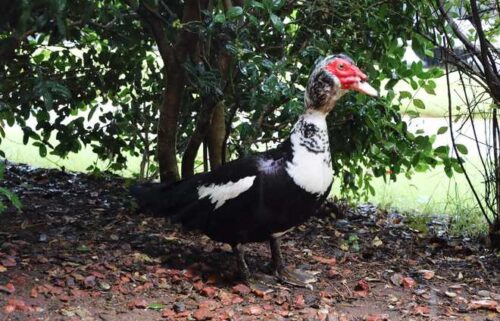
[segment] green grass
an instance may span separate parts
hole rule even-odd
[[[408,214],[410,221],[418,224],[428,222],[431,218],[447,216],[449,221],[450,233],[455,234],[465,233],[472,236],[487,232],[487,225],[476,203],[472,192],[464,176],[456,173],[451,179],[446,176],[442,167],[437,167],[425,173],[416,173],[410,180],[403,176],[398,177],[396,182],[385,182],[381,177],[372,181],[376,191],[376,195],[369,198],[369,201],[379,205],[384,208],[395,208]],[[475,165],[480,161],[472,159],[466,164],[466,168],[476,189],[481,192],[482,178]]]
[[[87,146],[77,153],[70,153],[67,158],[61,158],[50,154],[44,158],[40,157],[37,147],[33,146],[29,142],[27,146],[22,143],[23,134],[21,129],[17,127],[6,128],[6,138],[1,141],[0,149],[5,152],[7,160],[17,163],[25,163],[36,167],[49,168],[63,168],[70,171],[85,172],[89,166],[96,164],[101,168],[106,168],[107,163],[98,159],[96,154],[92,151],[91,147]],[[128,157],[128,169],[117,173],[117,174],[128,177],[139,171],[140,158],[134,157]]]

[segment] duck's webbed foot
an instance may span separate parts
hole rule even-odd
[[[280,247],[280,242],[278,238],[271,238],[270,243],[271,252],[272,258],[272,266],[275,274],[280,281],[287,284],[295,286],[307,288],[312,290],[312,285],[310,284],[317,281],[313,274],[297,269],[291,270],[285,266],[283,258]]]

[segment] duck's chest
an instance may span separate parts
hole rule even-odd
[[[292,157],[287,163],[286,170],[296,185],[308,192],[319,196],[327,192],[331,185],[333,179],[333,175],[326,122],[323,118],[307,118],[303,117],[298,122],[293,129],[291,137]]]

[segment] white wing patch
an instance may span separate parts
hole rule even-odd
[[[256,176],[249,176],[239,180],[235,182],[229,182],[225,184],[217,184],[203,185],[198,188],[198,192],[199,200],[208,197],[213,205],[215,203],[215,209],[221,207],[226,201],[234,198],[246,191],[252,186]]]
[[[326,146],[319,146],[324,148],[324,152],[315,153],[311,152],[305,147],[300,144],[301,139],[299,130],[297,130],[291,135],[291,140],[293,152],[293,157],[291,161],[287,162],[287,172],[292,178],[296,184],[308,192],[315,194],[321,194],[325,193],[332,182],[333,178],[333,174],[330,157],[329,143],[327,137],[325,141],[319,141]],[[313,112],[302,116],[305,122],[313,124],[319,128],[326,130],[327,126],[324,114]]]

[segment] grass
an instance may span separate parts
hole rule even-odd
[[[375,179],[373,184],[377,193],[368,200],[385,208],[395,208],[405,213],[416,229],[426,232],[426,228],[421,228],[421,226],[436,218],[447,221],[450,234],[465,234],[473,236],[487,232],[487,224],[475,201],[473,194],[464,176],[456,173],[452,178],[448,178],[441,167],[436,168],[424,173],[416,173],[410,180],[404,177],[398,177],[396,182],[385,182],[381,179]],[[477,190],[481,192],[481,176],[474,165],[480,160],[469,160],[466,167],[473,183]]]
[[[106,168],[107,162],[98,159],[96,154],[92,151],[91,147],[87,146],[77,153],[70,153],[67,158],[62,158],[55,156],[49,154],[46,158],[39,157],[38,147],[32,146],[31,144],[25,145],[22,142],[23,133],[19,127],[10,127],[6,129],[7,134],[5,139],[0,143],[0,149],[6,153],[6,159],[12,162],[19,163],[25,163],[36,167],[49,168],[63,168],[70,171],[85,172],[89,166],[96,164],[101,168]],[[140,159],[136,157],[128,157],[128,169],[117,173],[118,174],[126,177],[130,177],[135,173],[139,172]]]

